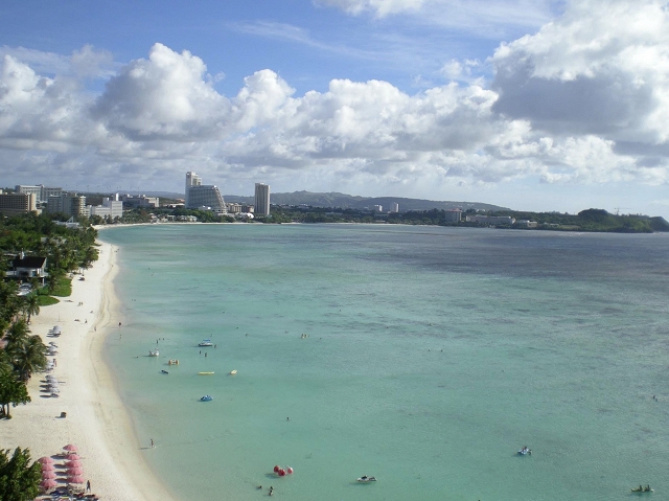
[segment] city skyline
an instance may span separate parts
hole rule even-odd
[[[197,6],[173,0],[162,3],[159,10],[149,2],[47,3],[28,0],[0,7],[0,14],[9,20],[0,39],[0,184],[8,187],[35,182],[86,192],[177,192],[183,189],[183,172],[194,171],[219,186],[222,193],[252,196],[255,179],[263,179],[277,194],[298,191],[347,193],[354,196],[473,201],[521,210],[575,212],[592,207],[627,213],[669,216],[669,39],[669,8],[661,0],[535,0],[449,2],[445,0],[296,0],[292,2],[227,2]]]

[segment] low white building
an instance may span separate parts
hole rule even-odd
[[[101,206],[90,206],[90,216],[99,216],[105,219],[109,219],[113,220],[120,219],[123,215],[123,202],[121,201],[112,200],[108,197],[105,197]]]
[[[466,222],[478,223],[479,224],[493,226],[497,226],[514,225],[515,219],[510,216],[492,216],[472,214],[466,214]]]

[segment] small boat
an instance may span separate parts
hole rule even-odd
[[[370,476],[364,475],[358,478],[357,477],[357,482],[365,483],[370,482],[376,481],[376,479],[374,476]]]
[[[519,455],[531,455],[532,453],[531,448],[530,450],[527,446],[523,446],[518,452]]]
[[[645,487],[644,487],[641,485],[640,485],[636,488],[631,489],[631,492],[636,493],[650,493],[655,491],[648,485]]]
[[[179,365],[179,360],[177,359],[173,360],[169,360],[168,362],[168,365]]]
[[[209,339],[203,339],[198,345],[198,346],[203,347],[209,347],[213,346],[213,344],[211,340]]]
[[[230,375],[234,376],[235,375],[237,374],[237,370],[235,369],[234,369],[230,371],[229,374]]]
[[[149,356],[152,357],[158,357],[159,355],[159,350],[157,349],[155,350],[150,350],[149,352]]]
[[[213,375],[216,373],[213,371],[201,371],[197,373],[199,374],[197,375]]]
[[[161,373],[164,374],[169,374],[169,373],[168,371],[163,369],[162,371],[161,369]]]
[[[208,402],[213,400],[214,399],[210,396],[212,395],[203,395],[200,400],[203,402]]]

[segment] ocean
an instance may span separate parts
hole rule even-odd
[[[157,225],[105,229],[100,239],[118,246],[121,271],[115,284],[122,302],[122,326],[106,340],[107,357],[144,448],[153,439],[157,447],[141,449],[153,469],[179,499],[193,501],[261,499],[272,486],[274,497],[293,501],[330,500],[628,500],[631,488],[649,484],[657,494],[669,492],[669,322],[669,234],[631,235],[378,225],[227,225]],[[278,478],[273,467],[293,468],[295,473]],[[377,481],[363,484],[355,480],[362,475],[376,476]],[[197,346],[206,337],[216,345],[207,349]],[[524,445],[533,450],[531,457],[516,453]],[[147,356],[155,348],[161,352],[157,358]]]

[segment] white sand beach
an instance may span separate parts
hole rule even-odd
[[[43,389],[45,374],[35,373],[29,383],[29,392],[32,402],[11,409],[13,419],[0,421],[0,447],[13,451],[17,447],[30,449],[33,460],[62,453],[66,443],[77,446],[83,470],[83,477],[91,482],[92,491],[102,499],[111,501],[174,500],[174,496],[164,488],[144,459],[152,450],[148,439],[141,441],[135,436],[131,420],[114,387],[114,380],[103,360],[102,353],[105,336],[122,329],[113,282],[116,271],[116,249],[107,243],[101,243],[99,260],[86,272],[82,281],[79,275],[74,275],[72,296],[61,299],[59,304],[41,308],[39,315],[33,317],[30,326],[31,334],[39,334],[46,344],[53,340],[58,346],[55,357],[57,365],[51,372],[59,382],[60,392],[58,397],[48,396]],[[47,337],[48,331],[58,325],[63,333],[58,338]]]

